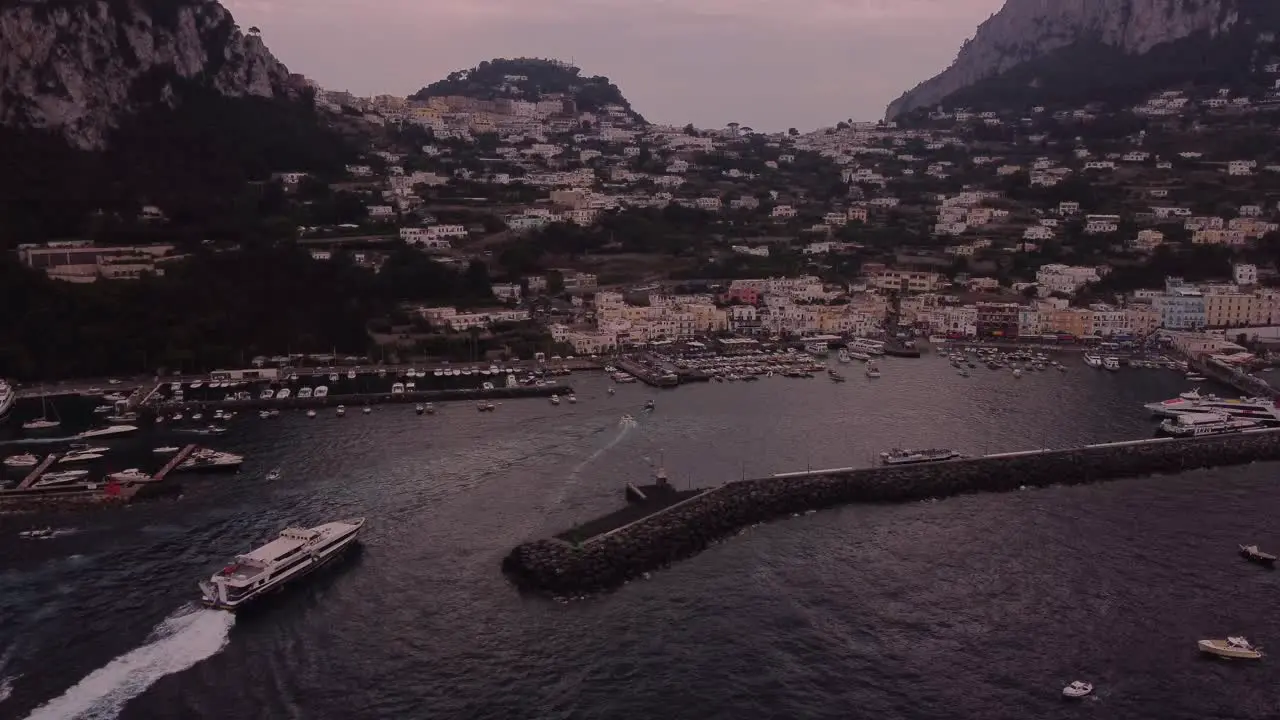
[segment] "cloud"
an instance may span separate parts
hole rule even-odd
[[[735,120],[760,128],[813,127],[846,118],[874,119],[892,98],[945,67],[980,21],[999,7],[1001,0],[645,0],[639,3],[607,0],[224,0],[242,26],[259,25],[270,48],[291,67],[325,86],[365,94],[407,94],[450,72],[495,57],[532,56],[572,60],[588,73],[608,75],[642,113],[654,120],[716,126]]]

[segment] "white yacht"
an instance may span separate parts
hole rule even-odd
[[[1202,652],[1229,659],[1260,659],[1264,656],[1260,648],[1252,645],[1242,636],[1232,636],[1225,639],[1207,639],[1198,641],[1198,648]]]
[[[78,434],[75,438],[82,439],[87,439],[118,436],[136,432],[139,428],[133,425],[115,425],[113,426],[85,431]]]
[[[151,476],[137,468],[130,468],[119,472],[108,474],[105,479],[124,483],[141,482],[148,482],[152,480]]]
[[[329,390],[328,386],[322,385],[314,389],[313,397],[320,398],[324,398],[328,396]]]
[[[138,421],[139,417],[137,413],[132,411],[119,412],[106,417],[107,422],[112,424],[123,425],[130,424]]]
[[[1239,432],[1262,427],[1258,421],[1245,418],[1234,418],[1222,413],[1203,412],[1205,413],[1186,413],[1163,421],[1160,425],[1161,432],[1174,437],[1196,437]]]
[[[297,394],[297,398],[302,399],[308,399],[312,397],[313,391],[312,387],[306,387],[299,389]]]
[[[1116,371],[1120,369],[1120,363],[1118,358],[1114,357],[1107,357],[1102,359],[1102,368],[1111,371]]]
[[[363,517],[320,525],[312,528],[286,528],[276,539],[248,553],[236,556],[232,563],[215,574],[207,581],[199,583],[204,604],[218,609],[235,610],[256,598],[289,582],[303,577],[337,557],[356,540],[359,531],[365,522]]]
[[[1101,357],[1097,355],[1089,353],[1085,353],[1083,357],[1085,364],[1093,368],[1101,368],[1103,362]]]
[[[60,472],[45,473],[30,486],[33,488],[49,487],[71,483],[88,476],[89,471],[85,470],[69,470]]]
[[[24,422],[22,428],[29,431],[38,431],[56,428],[61,425],[60,421],[47,419],[42,417]]]
[[[178,472],[182,471],[195,472],[202,471],[207,472],[236,470],[243,464],[243,457],[235,454],[202,448],[192,453],[190,457],[183,461],[174,469]]]
[[[34,467],[40,462],[40,458],[35,455],[28,453],[17,455],[5,458],[3,464],[6,468],[21,469]]]
[[[261,391],[260,395],[260,399],[265,400],[269,400],[274,398],[275,394],[273,390],[268,387]]]
[[[1073,699],[1085,697],[1093,692],[1093,686],[1089,683],[1081,681],[1074,681],[1069,685],[1063,688],[1062,693],[1064,697]]]
[[[151,451],[155,454],[173,454],[178,452],[181,448],[176,446],[164,446],[155,448]]]
[[[105,447],[85,447],[71,450],[66,453],[58,460],[58,464],[64,464],[78,462],[87,462],[100,459],[110,450]]]
[[[275,395],[275,399],[281,400],[288,399],[291,394],[291,390],[288,388],[281,388]]]
[[[391,394],[403,394],[405,391],[405,384],[397,382],[392,385]]]
[[[1178,397],[1185,400],[1198,401],[1206,398],[1199,391],[1198,387],[1190,391],[1181,392]],[[1213,397],[1212,395],[1208,397]]]
[[[896,448],[880,454],[882,464],[891,465],[914,464],[948,460],[961,457],[959,452],[949,449],[908,450]]]

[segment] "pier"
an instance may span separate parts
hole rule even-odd
[[[710,544],[751,525],[791,515],[854,503],[903,503],[981,492],[1006,492],[1026,488],[1080,484],[1160,474],[1175,474],[1194,469],[1280,460],[1280,430],[1263,430],[1198,438],[1141,440],[1055,450],[1036,450],[912,465],[808,471],[732,481],[703,491],[673,503],[621,510],[552,538],[527,542],[513,549],[501,563],[507,575],[519,588],[559,596],[575,596],[612,589],[672,562],[695,555]]]
[[[139,411],[169,412],[208,409],[240,410],[301,409],[329,407],[344,405],[351,407],[389,403],[414,403],[533,398],[570,394],[574,391],[571,386],[562,384],[539,386],[498,387],[493,389],[471,388],[416,391],[408,391],[401,393],[355,393],[301,398],[294,396],[282,399],[255,398],[240,400],[212,399],[173,401],[169,400],[159,401],[140,407]]]
[[[163,482],[169,474],[183,462],[187,460],[196,449],[198,445],[192,444],[188,444],[177,453],[157,472],[152,477],[150,482],[155,483]]]
[[[1189,366],[1206,377],[1234,388],[1238,391],[1252,397],[1280,398],[1280,392],[1263,379],[1251,375],[1237,368],[1230,367],[1206,357],[1189,359]]]
[[[652,360],[648,364],[632,357],[623,357],[617,361],[617,367],[623,371],[637,378],[650,386],[663,388],[677,386],[679,382],[679,376],[661,369],[660,364]]]
[[[51,453],[44,458],[20,483],[17,487],[18,490],[25,490],[30,488],[32,484],[52,466],[59,456],[56,454]]]

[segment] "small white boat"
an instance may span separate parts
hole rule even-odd
[[[175,446],[164,446],[155,448],[151,451],[155,454],[171,454],[176,453],[182,448]]]
[[[26,453],[13,456],[4,459],[3,465],[8,468],[27,468],[34,467],[40,462],[40,458],[30,453]]]
[[[314,418],[318,415],[314,409],[310,409],[306,412],[306,416],[309,418]]]
[[[435,405],[429,402],[425,404],[425,410],[426,414],[434,414],[435,410]]]
[[[347,372],[346,377],[349,379],[356,379],[357,373],[355,369],[352,369]]]
[[[281,400],[290,398],[291,392],[291,388],[282,388],[275,394],[275,398]]]
[[[881,378],[881,372],[878,367],[874,362],[868,362],[865,371],[866,376],[869,378]]]
[[[204,385],[202,381],[197,380],[190,383],[189,387],[192,389],[198,389]]]
[[[55,530],[50,527],[45,527],[47,528],[24,531],[20,531],[18,534],[20,538],[27,539],[52,539],[55,535]]]
[[[577,400],[576,395],[571,393],[571,394],[567,395],[566,400],[571,404],[576,404]]]
[[[313,397],[318,398],[324,398],[328,396],[329,392],[328,386],[322,385],[314,389]]]
[[[103,396],[103,400],[110,402],[119,402],[124,401],[128,398],[124,394],[120,393],[111,393]]]
[[[39,418],[27,421],[22,424],[22,429],[30,431],[36,431],[47,430],[59,427],[61,425],[60,421],[43,418]]]
[[[366,415],[371,414],[372,410],[371,406],[366,406],[362,409],[362,413]]]
[[[334,383],[338,382],[339,376],[335,373],[331,373],[328,377],[329,383]]]
[[[1199,391],[1198,387],[1190,391],[1180,393],[1178,397],[1187,400],[1197,401],[1205,398]]]
[[[129,424],[138,421],[139,417],[136,412],[125,412],[123,413],[110,415],[106,418],[107,422],[114,424]]]
[[[87,476],[90,472],[86,470],[69,470],[44,474],[32,484],[31,488],[47,487],[70,483]]]
[[[280,478],[282,474],[280,468],[275,468],[268,473],[266,477],[267,480],[276,480]]]
[[[107,448],[89,448],[82,450],[70,451],[58,460],[58,464],[66,464],[78,462],[88,462],[100,459],[107,453]]]
[[[398,382],[393,384],[391,390],[391,394],[403,394],[405,391],[405,384]]]
[[[184,415],[183,414],[179,412],[174,414],[171,419],[174,421],[180,421],[184,419]]]
[[[262,419],[266,419],[270,417],[270,413],[265,410],[263,410],[258,413],[260,418]]]
[[[116,425],[114,426],[85,431],[75,436],[79,439],[86,439],[122,435],[135,432],[140,428],[132,425]]]
[[[615,392],[614,388],[610,387],[608,388],[607,389],[607,394],[609,395],[613,395],[616,393]]]
[[[1073,699],[1085,697],[1093,692],[1093,686],[1089,683],[1081,681],[1074,681],[1069,685],[1064,687],[1062,693],[1064,697]]]
[[[345,415],[346,409],[344,405],[339,405],[336,409],[336,416],[341,417]]]
[[[119,472],[113,473],[106,476],[108,480],[127,483],[134,482],[147,482],[153,479],[151,476],[137,468],[130,468]]]
[[[275,394],[273,390],[268,388],[261,391],[260,395],[260,399],[267,400],[274,398]]]
[[[191,415],[191,420],[196,421],[201,421],[203,418],[203,414],[198,412]]]
[[[550,395],[550,400],[551,404],[556,406],[560,405],[561,401],[557,394]]]
[[[1245,659],[1256,660],[1264,657],[1261,648],[1253,646],[1243,636],[1231,636],[1225,639],[1207,639],[1198,641],[1198,647],[1201,652],[1229,659]]]
[[[313,389],[310,387],[306,387],[299,389],[296,397],[300,399],[308,399],[312,397],[313,393]]]
[[[420,404],[415,405],[415,410],[416,414],[421,415],[425,413],[425,406]]]

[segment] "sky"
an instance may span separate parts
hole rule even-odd
[[[407,95],[450,73],[498,57],[550,57],[574,62],[586,75],[605,75],[618,85],[636,110],[652,122],[719,128],[732,121],[764,131],[826,127],[844,119],[877,120],[892,99],[950,65],[963,41],[1004,2],[999,0],[223,0],[242,29],[257,26],[271,51],[291,69],[332,90],[346,90],[361,96],[380,94]]]

